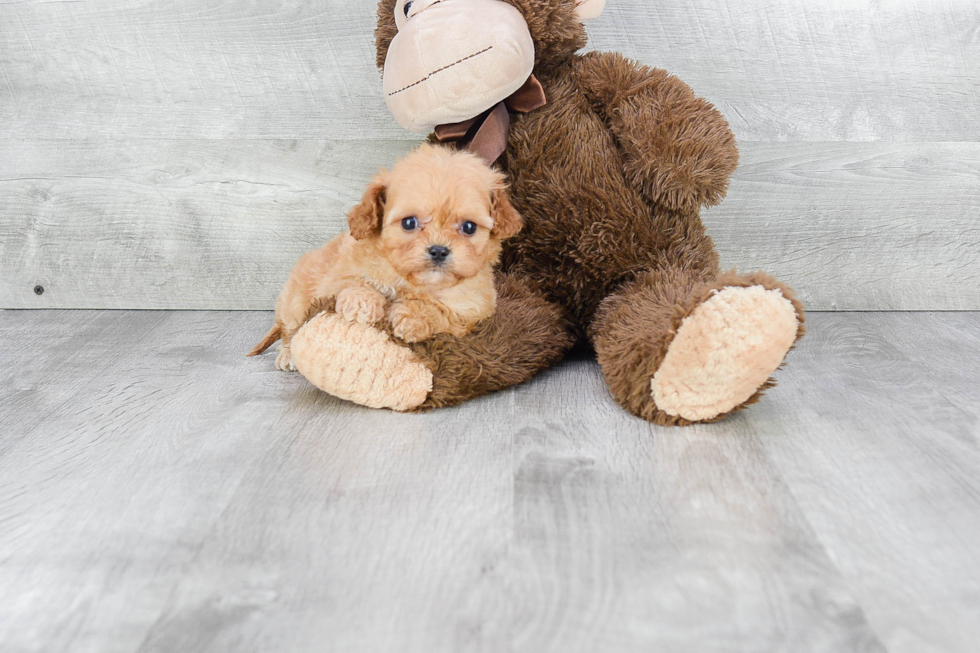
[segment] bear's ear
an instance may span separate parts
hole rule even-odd
[[[394,10],[398,0],[379,0],[377,11],[377,21],[375,33],[376,47],[376,65],[379,70],[383,70],[388,50],[392,41],[399,31],[395,18]]]
[[[605,0],[578,0],[576,9],[576,13],[580,20],[589,20],[597,17],[603,12],[605,4]]]
[[[362,240],[373,235],[377,235],[382,229],[386,198],[387,184],[387,172],[381,171],[375,177],[365,191],[360,203],[348,213],[348,223],[352,237],[357,240]]]

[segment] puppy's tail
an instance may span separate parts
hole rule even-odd
[[[281,325],[277,323],[272,328],[259,344],[255,346],[252,351],[248,353],[249,357],[261,354],[276,342],[280,340],[282,335],[282,330]]]

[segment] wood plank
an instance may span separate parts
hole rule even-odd
[[[980,623],[977,619],[980,560],[976,545],[980,524],[980,401],[980,314],[893,314],[813,315],[806,341],[780,375],[781,384],[757,410],[721,428],[755,433],[865,612],[868,621],[890,653],[936,652],[955,653],[975,651],[980,637]]]
[[[0,306],[19,308],[113,308],[268,309],[297,256],[343,230],[345,211],[356,202],[371,173],[406,152],[413,144],[402,141],[224,141],[0,142],[0,192],[7,200],[0,208]],[[765,269],[794,285],[811,310],[980,310],[980,143],[775,143],[747,144],[728,199],[703,216],[727,266]],[[46,290],[39,298],[32,290],[40,283]]]
[[[139,653],[182,651],[261,651],[270,647],[290,651],[465,651],[478,642],[491,651],[508,640],[508,632],[456,622],[461,607],[480,597],[488,575],[500,559],[507,556],[513,520],[512,432],[490,426],[515,419],[506,396],[498,401],[475,402],[448,413],[412,416],[357,409],[320,402],[321,420],[266,456],[263,464],[252,467],[236,495],[148,635]],[[274,398],[297,407],[299,414],[310,414],[307,406],[296,406],[291,390]],[[269,368],[270,360],[256,361],[256,367]]]
[[[607,15],[589,25],[593,48],[604,50],[617,50],[678,75],[721,109],[742,141],[980,141],[980,10],[974,0],[861,0],[845,2],[838,0],[616,0],[608,4]]]
[[[99,3],[26,1],[0,3],[0,139],[276,138],[281,139],[411,139],[390,117],[382,100],[373,44],[375,3],[334,0],[310,4],[260,0],[245,5],[184,0],[154,4],[137,0],[105,0]],[[841,2],[834,0],[617,0],[589,27],[595,49],[617,50],[677,74],[724,110],[740,139],[756,141],[980,141],[980,11],[973,0],[912,0]]]
[[[5,312],[0,320],[0,340],[4,345],[0,350],[0,403],[5,407],[3,418],[10,427],[0,438],[0,453],[10,449],[20,440],[28,437],[47,420],[56,419],[77,408],[79,399],[91,391],[94,371],[109,376],[114,375],[125,357],[139,354],[167,325],[169,314],[147,312],[128,316],[127,326],[130,336],[110,351],[103,347],[91,347],[80,343],[99,342],[117,328],[118,316],[110,312],[77,312],[70,321],[63,316],[24,312]],[[36,369],[58,370],[58,383],[37,384]]]
[[[542,381],[515,393],[520,413],[528,421],[515,440],[516,533],[511,564],[499,570],[507,596],[514,597],[515,640],[520,651],[666,651],[689,653],[704,651],[883,651],[880,642],[758,442],[749,434],[735,435],[723,428],[660,429],[628,416],[610,400],[603,378],[589,356],[551,370]]]
[[[716,425],[663,430],[627,416],[614,405],[590,356],[575,356],[527,385],[450,410],[408,416],[362,409],[317,393],[298,377],[273,371],[270,357],[240,357],[271,319],[269,314],[0,311],[0,338],[25,346],[0,348],[0,434],[0,598],[0,649],[7,651],[311,651],[670,651],[972,653],[980,633],[975,618],[980,562],[974,546],[980,530],[980,405],[975,400],[980,381],[980,314],[817,314],[773,391],[753,409]],[[22,422],[26,407],[46,414],[36,424]]]
[[[883,651],[856,604],[761,452],[747,439],[730,440],[660,431],[630,418],[609,403],[594,368],[580,361],[558,368],[530,386],[453,410],[411,418],[371,412],[327,433],[309,433],[253,469],[140,651],[258,651],[268,642],[292,651],[341,650],[378,651],[706,651]]]
[[[657,428],[626,415],[612,403],[592,360],[575,357],[524,386],[453,409],[410,416],[362,409],[312,391],[298,376],[274,372],[270,357],[240,358],[271,318],[269,314],[175,313],[141,350],[120,348],[139,333],[143,313],[116,313],[117,328],[88,336],[85,346],[106,355],[107,367],[84,370],[107,379],[0,456],[0,600],[0,649],[14,651],[61,649],[90,652],[334,650],[426,652],[650,650],[847,653],[885,650],[858,602],[806,519],[754,429],[793,423],[804,397],[793,395],[786,416],[754,411],[760,421],[678,430]],[[69,329],[84,313],[0,311],[0,333],[17,335],[42,319]],[[55,358],[23,371],[22,381],[49,389],[64,384]],[[813,436],[825,426],[816,419],[805,426]],[[965,618],[965,610],[951,610],[947,622]],[[0,423],[9,428],[3,403]]]
[[[811,310],[980,310],[980,144],[952,143],[810,143],[803,145],[775,143],[767,145],[747,145],[742,148],[743,159],[728,197],[721,205],[705,213],[704,220],[721,253],[723,265],[747,269],[765,269],[789,282]]]
[[[287,403],[273,408],[267,403],[268,383],[293,385],[316,405],[320,399],[297,379],[270,373],[242,374],[247,364],[241,346],[269,323],[270,315],[150,314],[103,314],[114,326],[78,339],[48,344],[53,355],[19,367],[14,382],[28,389],[0,407],[0,431],[9,445],[0,452],[0,591],[5,607],[0,613],[0,650],[15,652],[46,650],[129,652],[137,650],[174,588],[253,463],[281,438],[288,440],[295,427],[314,428],[321,423],[314,413],[291,411]],[[56,324],[66,331],[85,319],[85,314],[34,312],[28,314],[0,312],[6,334],[14,322],[24,337],[43,322]],[[72,392],[77,376],[87,377],[86,387],[35,423],[16,419],[18,404],[43,412],[48,398]],[[73,360],[73,352],[81,346],[98,356],[96,360]],[[5,363],[17,363],[24,351],[3,356]],[[247,388],[235,384],[247,377]]]
[[[0,210],[0,306],[19,308],[271,309],[276,295],[298,255],[325,242],[345,228],[345,211],[357,202],[369,177],[412,147],[410,142],[260,141],[130,141],[112,144],[33,142],[13,145],[14,156],[0,156],[0,193],[10,200]],[[34,294],[36,284],[46,289],[42,297]]]
[[[379,72],[374,67],[374,3],[333,1],[310,3],[259,0],[246,5],[182,0],[163,4],[133,0],[109,0],[98,3],[54,3],[32,0],[0,4],[0,92],[12,101],[0,102],[0,139],[38,138],[61,139],[92,138],[281,138],[411,138],[390,118],[382,98]]]

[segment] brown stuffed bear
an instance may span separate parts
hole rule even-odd
[[[435,129],[449,147],[467,147],[494,161],[509,175],[513,203],[526,220],[525,230],[506,244],[497,284],[499,298],[496,316],[462,339],[444,335],[423,343],[404,345],[385,331],[347,322],[327,310],[310,321],[293,340],[293,358],[299,371],[324,391],[369,406],[408,410],[448,406],[525,381],[557,361],[580,340],[592,343],[613,398],[628,411],[660,425],[715,421],[756,401],[804,328],[804,311],[789,288],[764,273],[744,275],[720,272],[717,253],[699,218],[699,208],[720,202],[739,158],[734,138],[721,114],[678,79],[613,53],[576,54],[587,43],[583,20],[599,14],[605,0],[380,0],[376,35],[379,66],[383,66],[386,99],[399,122],[410,129]],[[380,221],[385,209],[382,195],[373,205]]]

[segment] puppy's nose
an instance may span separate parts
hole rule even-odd
[[[428,253],[433,262],[437,264],[440,264],[444,263],[451,253],[449,248],[444,246],[434,245],[428,248]]]

